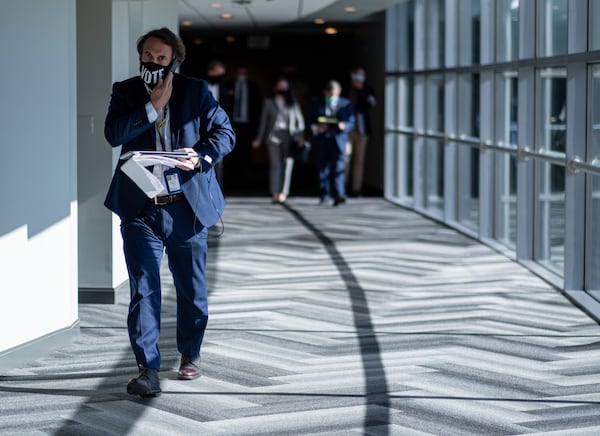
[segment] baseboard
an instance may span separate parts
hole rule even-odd
[[[78,298],[79,304],[115,304],[115,296],[116,288],[79,288],[78,293]]]
[[[600,324],[600,303],[586,292],[579,290],[565,290],[564,294],[576,305],[596,322]]]
[[[0,352],[0,370],[12,369],[22,367],[29,362],[36,360],[49,354],[58,348],[71,344],[79,335],[80,325],[79,320],[70,326],[35,339],[2,352]]]

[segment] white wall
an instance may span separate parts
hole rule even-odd
[[[0,353],[22,344],[73,326],[77,323],[77,260],[76,99],[75,0],[3,0],[0,16],[0,52],[3,58],[1,79],[2,85],[0,120]]]
[[[79,287],[88,290],[105,290],[109,292],[127,277],[119,267],[113,268],[111,260],[113,256],[111,243],[113,229],[111,213],[103,204],[112,173],[112,153],[104,138],[103,127],[110,96],[112,80],[112,49],[111,38],[112,6],[110,1],[77,0],[77,47],[78,81],[77,86],[78,154],[79,272]]]
[[[113,82],[123,80],[138,73],[139,66],[136,45],[138,37],[150,29],[166,26],[177,32],[178,27],[177,10],[177,0],[113,1],[77,0],[78,46],[78,137],[79,229],[79,286],[88,298],[93,294],[110,293],[127,279],[127,275],[122,250],[122,242],[119,228],[120,220],[104,207],[103,203],[119,154],[119,148],[112,149],[104,139],[103,128]]]
[[[138,73],[135,42],[142,32],[165,25],[177,31],[177,0],[120,1],[78,0],[3,0],[0,16],[0,52],[3,58],[1,80],[3,85],[0,118],[0,364],[27,347],[43,352],[44,344],[53,343],[66,332],[76,332],[78,325],[78,289],[80,285],[116,287],[126,279],[117,220],[102,204],[119,150],[114,150],[103,140],[103,125],[112,82]],[[80,23],[89,27],[78,36],[77,21],[81,12],[92,20]],[[78,249],[78,233],[84,236]],[[82,57],[78,70],[77,56]]]

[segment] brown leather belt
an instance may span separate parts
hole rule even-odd
[[[163,195],[155,197],[151,200],[154,205],[158,205],[160,206],[170,204],[175,202],[183,198],[184,196],[183,192],[180,192],[176,193],[167,195]]]

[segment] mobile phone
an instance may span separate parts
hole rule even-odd
[[[175,58],[172,63],[171,68],[170,66],[169,72],[175,73],[177,69],[181,63],[181,61],[177,58]]]

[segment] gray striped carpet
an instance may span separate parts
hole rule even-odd
[[[161,374],[162,397],[141,400],[124,392],[128,379],[137,373],[126,332],[127,294],[120,292],[115,305],[80,305],[81,335],[76,342],[24,367],[0,373],[0,435],[441,435],[600,434],[600,327],[550,286],[500,254],[452,230],[377,198],[357,199],[339,207],[319,206],[314,198],[291,199],[287,205],[271,205],[267,199],[231,198],[223,218],[225,230],[220,238],[212,239],[209,257],[210,319],[202,355],[203,377],[192,381],[177,381],[175,370],[179,361],[174,341],[175,303],[170,275],[165,263],[161,348],[164,358]]]

